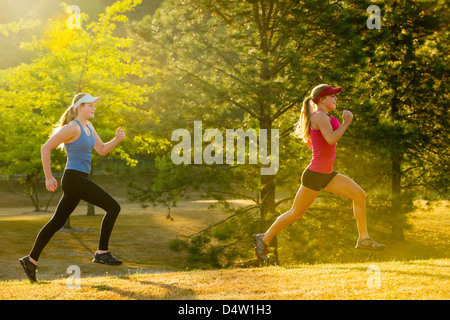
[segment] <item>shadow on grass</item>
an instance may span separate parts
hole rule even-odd
[[[101,285],[89,286],[100,291],[110,291],[116,293],[125,298],[137,300],[152,300],[171,299],[178,300],[191,299],[195,299],[196,295],[194,291],[190,289],[186,289],[172,284],[153,282],[152,281],[144,280],[143,281],[131,278],[128,276],[121,276],[120,279],[125,279],[132,282],[137,282],[141,285],[148,286],[148,290],[151,291],[152,290],[152,286],[166,290],[167,292],[163,294],[142,293],[126,290],[111,286],[107,285]]]
[[[422,277],[429,277],[435,279],[450,280],[450,276],[447,275],[424,271],[417,271],[417,267],[414,271],[409,271],[403,270],[405,265],[406,266],[410,265],[415,266],[421,266],[431,268],[437,268],[441,270],[444,268],[449,268],[450,265],[442,265],[434,264],[427,262],[411,261],[401,262],[403,261],[393,262],[392,267],[388,267],[385,263],[380,270],[381,273],[388,274],[396,274],[409,276]],[[341,270],[352,270],[356,271],[361,272],[367,271],[369,266],[356,266],[352,267],[346,266],[334,266],[332,271]],[[397,263],[401,266],[399,268],[395,268],[395,264]]]

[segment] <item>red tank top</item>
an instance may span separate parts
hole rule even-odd
[[[333,172],[333,166],[336,155],[335,156],[336,147],[336,143],[332,145],[328,144],[328,143],[323,136],[320,130],[315,130],[311,125],[311,132],[310,132],[312,148],[313,156],[311,162],[307,168],[312,171],[323,173],[329,173]],[[330,122],[334,131],[339,128],[340,124],[338,120],[332,116],[328,115],[331,120]]]

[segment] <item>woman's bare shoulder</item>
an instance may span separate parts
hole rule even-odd
[[[71,133],[69,132],[75,133],[80,131],[80,127],[79,126],[75,121],[72,121],[62,127],[61,130],[63,130],[69,133]]]
[[[314,112],[311,116],[311,123],[312,127],[316,130],[318,130],[318,125],[317,127],[318,122],[328,121],[329,123],[330,119],[327,114],[327,113],[324,112],[319,110],[319,111]]]

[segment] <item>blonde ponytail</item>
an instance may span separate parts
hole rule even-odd
[[[66,110],[63,114],[59,120],[54,126],[51,135],[53,135],[57,132],[64,126],[68,124],[75,119],[78,115],[78,111],[74,107],[75,103],[85,95],[87,94],[85,93],[79,93],[73,98],[72,103]],[[56,148],[63,149],[63,143]]]
[[[299,119],[299,121],[294,125],[295,131],[295,135],[302,139],[306,143],[310,142],[311,122],[311,116],[316,110],[316,105],[314,101],[319,95],[328,85],[326,84],[322,84],[315,87],[312,91],[310,97],[306,98],[303,102],[303,104]]]
[[[59,121],[55,124],[52,134],[56,133],[57,131],[75,119],[78,115],[78,110],[75,110],[74,106],[78,100],[80,100],[84,95],[85,97],[86,93],[80,93],[76,95],[75,95],[72,101],[72,104],[69,106],[61,117]]]
[[[295,125],[295,134],[299,137],[306,143],[310,140],[310,127],[311,123],[310,119],[313,112],[312,99],[310,96],[303,101],[303,104],[299,120]]]

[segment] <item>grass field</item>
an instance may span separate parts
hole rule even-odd
[[[0,299],[86,299],[90,300],[111,299],[117,300],[126,299],[208,299],[215,300],[290,299],[450,299],[450,261],[446,259],[431,259],[400,262],[380,262],[372,263],[307,265],[287,267],[266,267],[256,268],[177,272],[150,274],[139,273],[117,276],[86,277],[81,279],[80,288],[68,288],[66,279],[44,281],[37,285],[32,285],[27,281],[4,281],[0,283]],[[380,272],[368,272],[369,267]]]
[[[413,228],[405,231],[405,242],[385,241],[388,247],[368,260],[367,253],[355,252],[354,257],[348,257],[341,263],[288,265],[214,270],[190,270],[182,269],[184,254],[170,251],[167,246],[170,240],[191,234],[225,217],[220,211],[208,209],[209,201],[193,201],[181,202],[172,212],[173,221],[166,219],[166,210],[161,207],[142,208],[138,205],[119,198],[122,208],[110,241],[112,250],[125,264],[116,268],[91,263],[96,248],[102,216],[100,209],[94,217],[85,216],[85,205],[79,206],[71,219],[73,230],[69,233],[58,232],[47,246],[39,260],[38,284],[30,284],[19,265],[17,259],[28,254],[38,231],[48,220],[52,213],[33,213],[25,201],[21,204],[15,199],[9,203],[3,193],[0,214],[0,299],[84,299],[88,300],[109,299],[318,299],[450,299],[450,201],[417,202],[418,208],[407,217]],[[80,288],[70,288],[67,284],[68,275],[67,268],[72,265],[78,266],[81,272]],[[107,185],[112,191],[115,185]],[[19,197],[16,193],[10,198]]]

